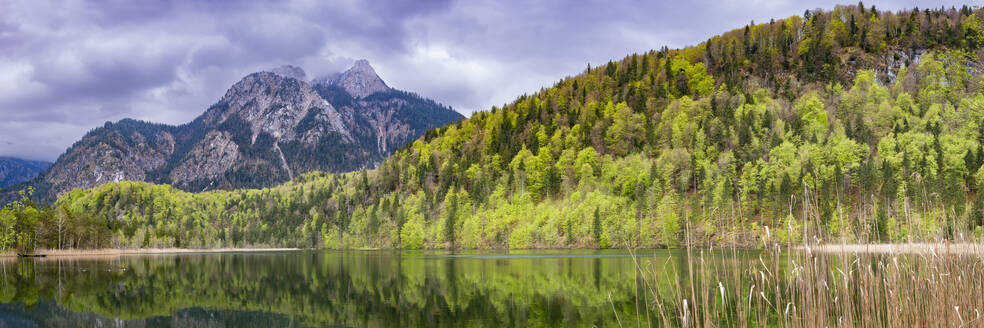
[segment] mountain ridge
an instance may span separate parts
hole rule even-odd
[[[6,187],[27,181],[33,178],[52,164],[52,162],[28,160],[14,157],[0,156],[0,188]]]
[[[392,151],[391,145],[399,145],[420,135],[426,130],[462,118],[460,114],[435,102],[385,86],[365,60],[356,63],[338,83],[316,84],[307,82],[303,68],[287,65],[247,75],[231,86],[219,100],[191,122],[174,126],[126,119],[92,130],[60,156],[53,165],[25,185],[34,185],[38,199],[48,201],[74,188],[90,188],[104,183],[124,181],[146,181],[172,184],[184,190],[194,191],[248,187],[258,188],[288,181],[297,175],[314,170],[341,172],[372,167]],[[361,97],[334,95],[330,99],[343,102],[338,110],[323,95],[331,88],[346,94],[345,83]],[[413,117],[429,118],[420,122]]]

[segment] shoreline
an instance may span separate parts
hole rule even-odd
[[[73,257],[102,256],[144,255],[154,255],[159,254],[163,255],[174,254],[216,253],[268,252],[293,251],[302,250],[298,248],[214,248],[200,249],[178,248],[157,248],[135,249],[122,249],[104,248],[102,249],[68,249],[46,250],[38,250],[33,254],[42,254],[48,257]],[[17,252],[0,253],[0,258],[17,257]]]
[[[843,244],[801,245],[791,246],[785,249],[800,251],[831,254],[838,253],[898,254],[984,254],[984,243],[966,243],[925,242],[922,243],[866,244]],[[42,254],[46,257],[97,257],[135,255],[164,255],[187,254],[230,253],[249,253],[298,251],[302,248],[282,248],[266,247],[264,248],[205,248],[201,249],[185,248],[151,248],[135,249],[131,248],[119,249],[112,248],[90,249],[66,249],[38,250],[33,254]],[[1,252],[0,258],[17,258],[17,252]],[[387,249],[350,249],[354,251],[375,251]],[[755,247],[749,248],[738,247],[741,249],[760,249]],[[582,248],[570,248],[565,250],[579,250]],[[503,250],[501,249],[487,249],[491,250]]]

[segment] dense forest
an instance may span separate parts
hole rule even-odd
[[[980,235],[984,219],[984,148],[984,65],[984,12],[979,7],[916,9],[891,13],[858,4],[743,27],[687,48],[654,50],[597,66],[505,105],[476,113],[469,119],[427,132],[424,137],[398,150],[374,170],[342,174],[309,173],[275,188],[186,193],[169,186],[137,182],[110,183],[88,190],[73,190],[42,210],[31,202],[9,205],[0,215],[0,231],[8,248],[14,244],[7,231],[37,239],[38,247],[160,247],[287,246],[325,248],[527,248],[554,247],[672,247],[687,244],[799,243],[806,237],[841,241],[893,241]]]

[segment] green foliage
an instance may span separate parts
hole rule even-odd
[[[619,103],[616,108],[613,119],[613,123],[608,129],[605,138],[607,149],[611,149],[612,153],[618,156],[623,156],[635,151],[642,141],[643,131],[643,118],[642,114],[637,114],[624,103]]]
[[[446,210],[445,218],[444,231],[445,241],[449,244],[449,248],[455,248],[456,235],[455,234],[457,222],[457,214],[458,202],[454,192],[452,191],[447,194],[444,202],[445,206],[449,206]]]
[[[20,199],[4,205],[0,210],[0,251],[7,251],[13,249],[19,253],[28,254],[33,253],[38,246],[43,221],[50,221],[51,214],[50,210],[38,208],[30,198],[33,192],[32,188],[19,191]]]
[[[671,248],[678,246],[680,241],[680,233],[681,229],[680,218],[678,212],[678,207],[676,203],[676,195],[672,193],[668,193],[664,195],[657,208],[657,219],[660,225],[661,244]]]
[[[798,99],[794,105],[794,109],[803,125],[802,135],[808,138],[819,139],[827,130],[827,114],[824,109],[824,105],[821,101],[816,93],[810,93],[805,96]]]
[[[597,206],[592,217],[593,218],[592,223],[592,235],[594,239],[600,246],[603,229],[601,219],[600,210]]]

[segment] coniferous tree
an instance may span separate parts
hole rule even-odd
[[[601,243],[602,227],[600,212],[600,208],[596,207],[593,216],[593,236],[595,241],[600,247]]]

